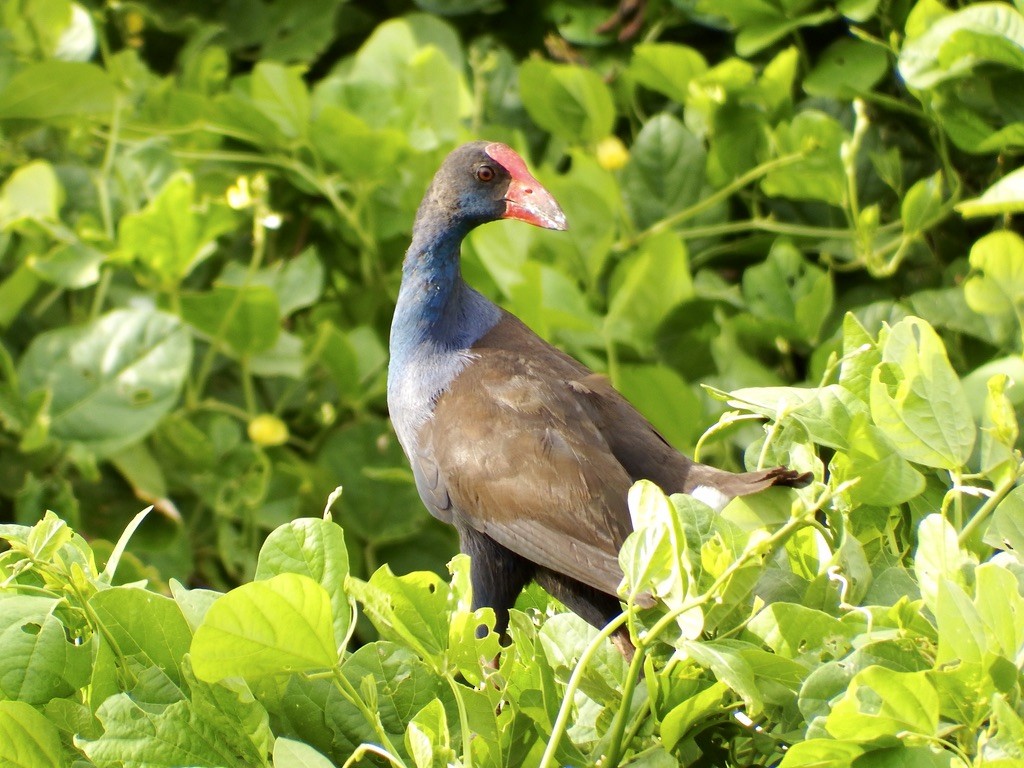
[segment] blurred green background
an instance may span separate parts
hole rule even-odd
[[[294,517],[320,515],[329,492],[345,486],[334,513],[345,530],[354,574],[365,576],[387,561],[395,572],[442,568],[456,548],[455,536],[423,511],[387,418],[384,396],[389,322],[415,208],[447,151],[475,137],[505,141],[520,150],[569,215],[565,235],[502,222],[473,232],[464,249],[466,278],[545,336],[611,379],[680,449],[689,451],[725,408],[702,389],[821,381],[831,367],[844,311],[854,311],[869,331],[914,312],[937,326],[961,375],[988,364],[1021,377],[1019,237],[968,259],[975,241],[995,229],[1020,229],[1012,214],[1023,207],[1024,85],[1020,10],[1007,3],[969,4],[956,13],[932,0],[651,1],[643,3],[490,0],[70,3],[66,0],[4,0],[0,15],[0,521],[34,522],[50,507],[90,538],[114,540],[141,506],[158,508],[135,535],[118,579],[174,577],[222,589],[252,577],[258,547],[269,530]],[[759,428],[743,423],[702,443],[702,459],[735,468]],[[965,294],[960,284],[971,274],[987,289]]]

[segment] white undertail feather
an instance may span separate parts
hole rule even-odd
[[[710,486],[700,485],[693,489],[690,495],[694,498],[704,503],[710,507],[716,512],[721,512],[727,504],[731,501],[731,497]]]

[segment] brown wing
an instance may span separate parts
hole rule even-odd
[[[432,419],[422,427],[418,440],[423,452],[431,454],[451,503],[453,516],[528,560],[613,595],[622,577],[617,558],[619,548],[632,529],[626,500],[631,478],[616,459],[573,384],[587,370],[523,329],[527,350],[492,331],[473,348],[477,357],[439,398]]]

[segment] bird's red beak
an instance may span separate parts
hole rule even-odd
[[[543,228],[558,230],[567,230],[567,222],[564,213],[554,198],[536,179],[528,170],[521,156],[505,144],[495,142],[488,145],[485,149],[486,154],[503,167],[511,177],[505,196],[506,208],[502,218],[521,220]]]

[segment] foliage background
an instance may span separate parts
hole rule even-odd
[[[941,511],[971,564],[1020,542],[1019,508],[997,507],[1018,479],[1016,409],[1024,399],[1021,342],[1024,248],[1015,214],[1024,209],[1024,27],[1018,3],[974,3],[947,9],[934,0],[755,1],[649,0],[642,15],[616,16],[614,3],[501,0],[140,2],[73,5],[65,0],[2,0],[0,9],[0,519],[28,527],[52,509],[90,540],[101,566],[140,505],[157,508],[115,560],[119,583],[143,578],[165,593],[170,579],[223,591],[257,576],[257,552],[266,535],[295,517],[317,517],[333,487],[345,486],[334,513],[345,531],[346,571],[365,580],[386,562],[395,573],[444,569],[456,546],[453,534],[424,513],[385,415],[384,386],[388,326],[415,206],[444,154],[462,141],[483,136],[518,147],[565,208],[572,228],[563,236],[503,222],[474,232],[464,248],[466,277],[551,340],[609,377],[681,449],[727,468],[777,459],[811,470],[832,495],[829,544],[862,549],[858,597],[888,606],[917,591],[913,557],[922,520]],[[839,602],[821,597],[830,565],[852,569],[849,552],[841,562],[819,556],[785,596],[839,616]],[[807,395],[757,389],[791,384],[842,388],[813,390],[815,418],[790,416]],[[353,630],[364,643],[382,631],[380,614]],[[960,745],[969,760],[982,753],[973,727]],[[750,414],[779,419],[766,433]],[[747,760],[777,759],[763,744]],[[546,604],[533,592],[522,607]]]

